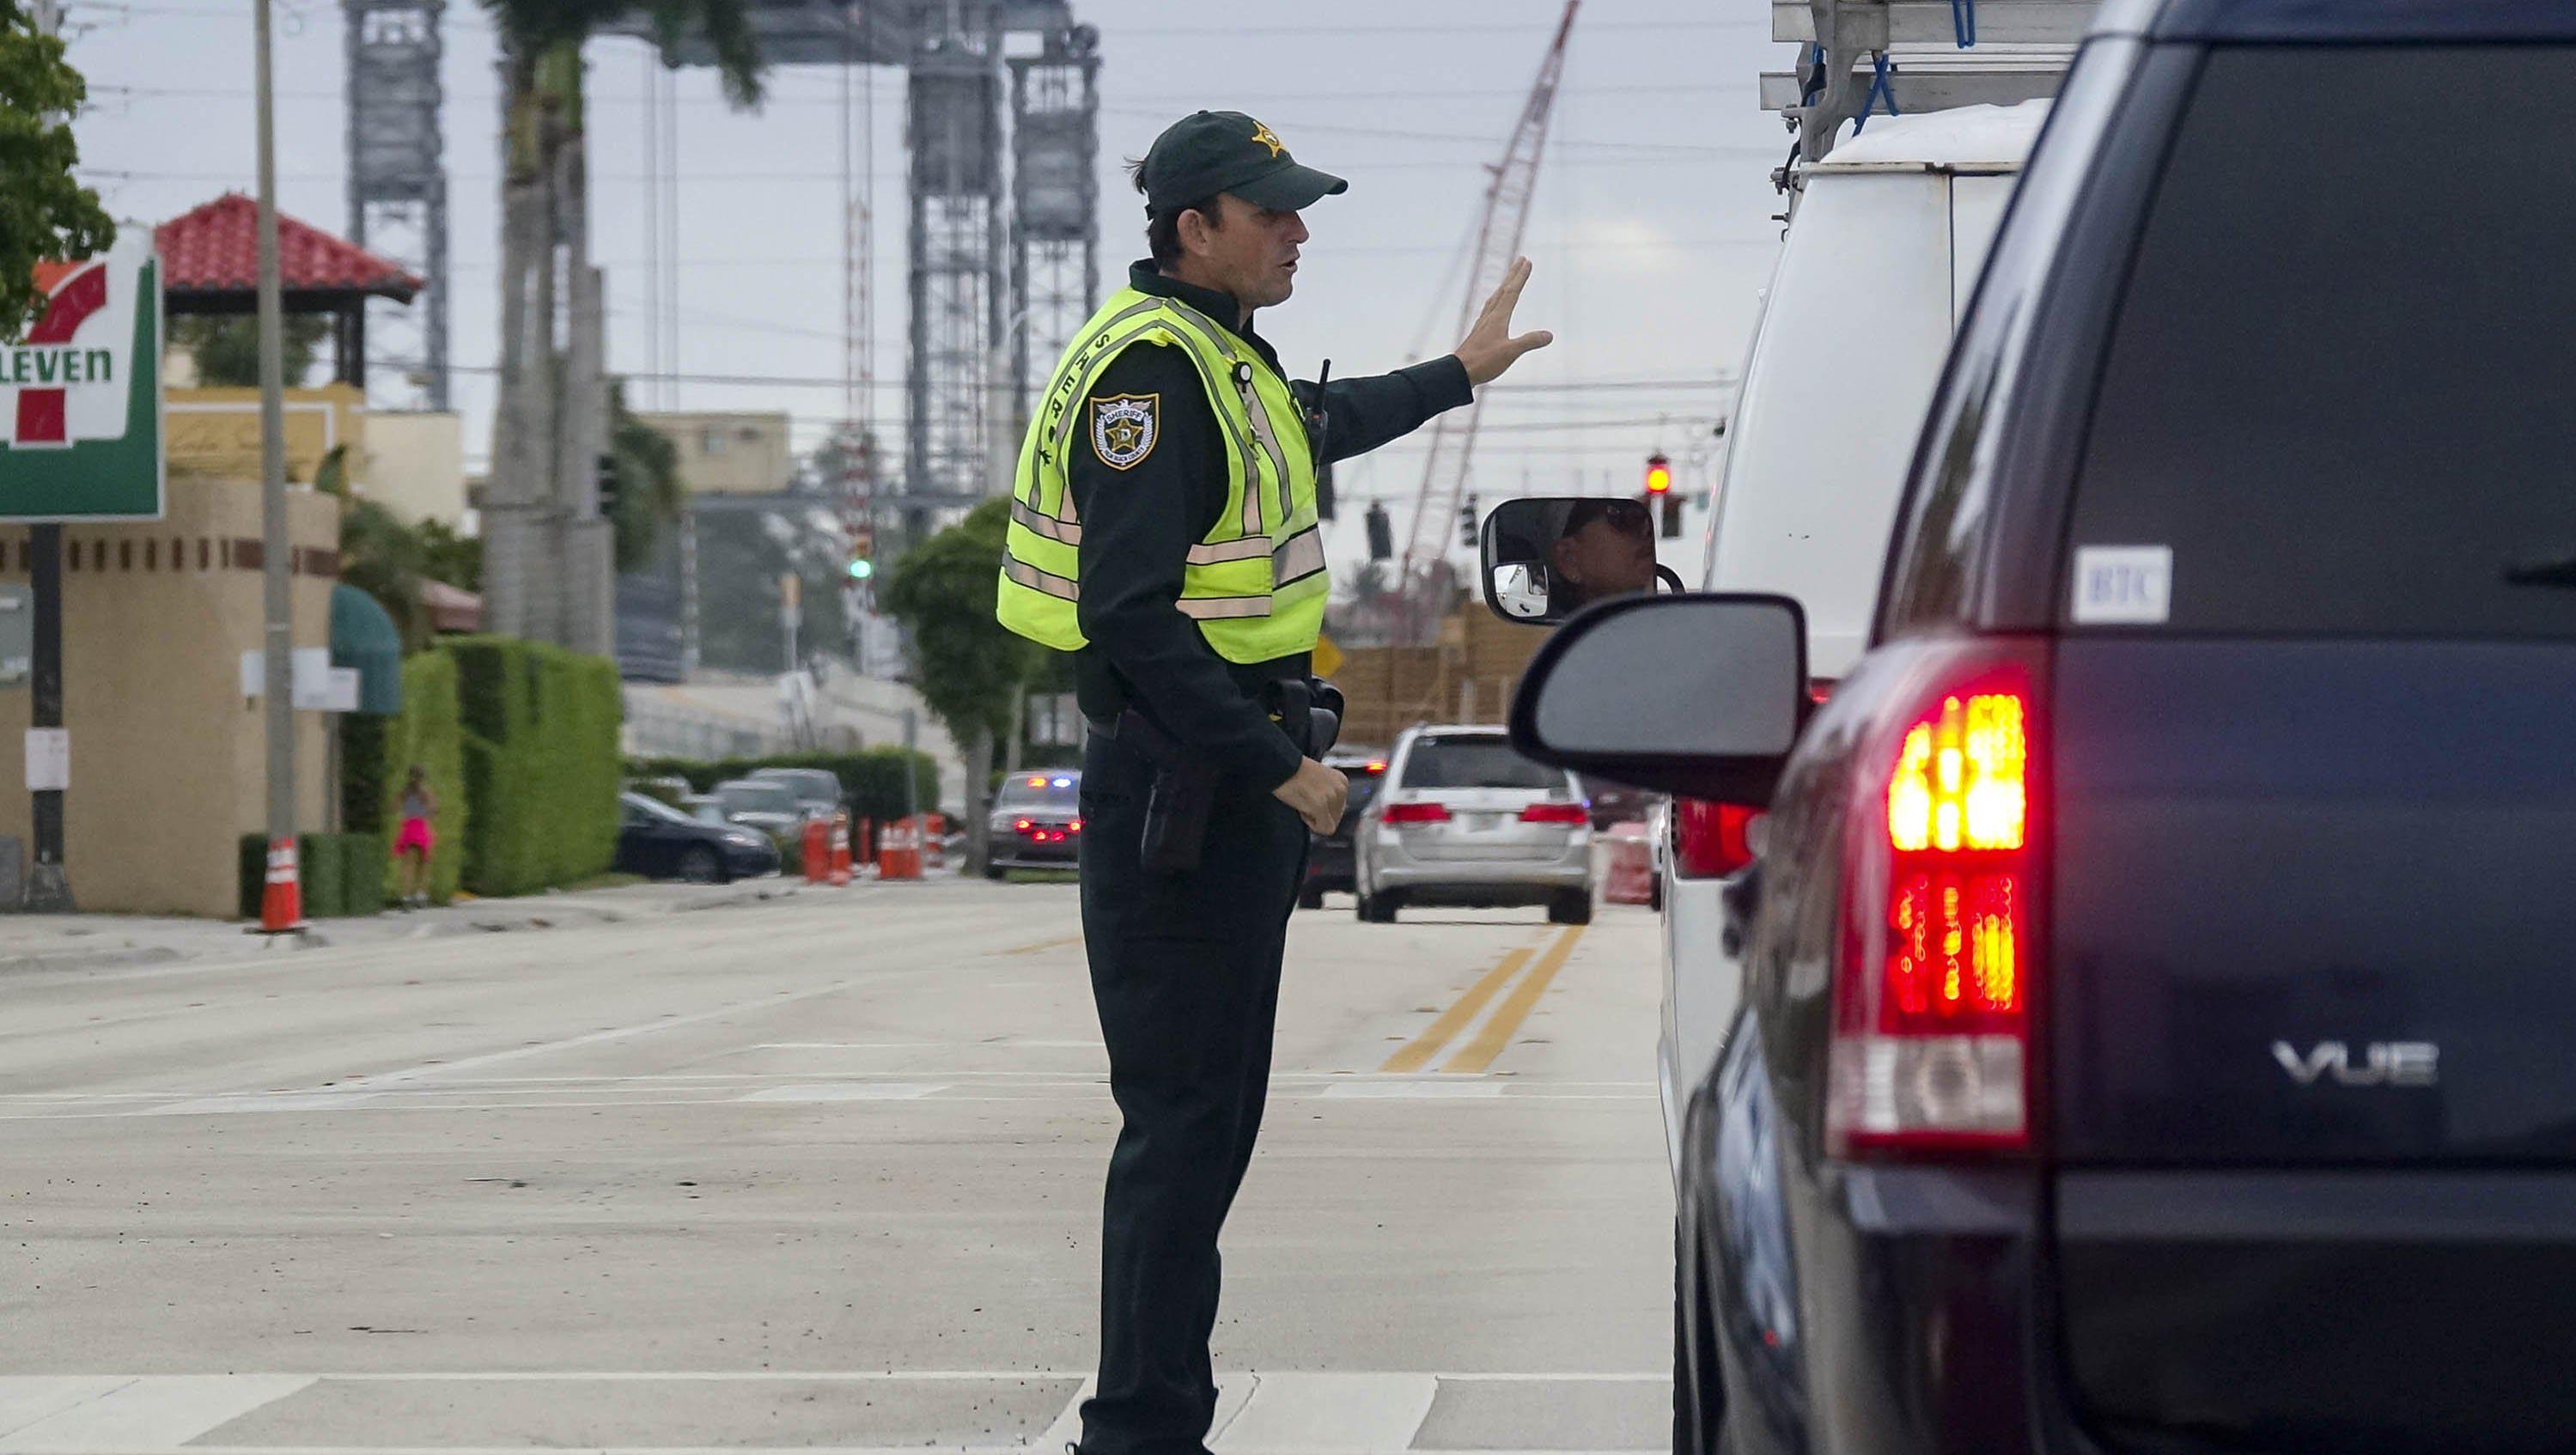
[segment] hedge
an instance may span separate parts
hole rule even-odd
[[[380,871],[387,849],[387,838],[373,833],[303,834],[298,839],[299,886],[303,915],[308,919],[370,916],[382,911],[385,901]],[[244,919],[257,920],[261,915],[265,886],[267,845],[263,834],[243,834],[239,841],[239,909]]]
[[[719,781],[750,776],[757,769],[767,767],[821,768],[833,772],[840,782],[844,799],[854,818],[881,821],[901,818],[906,810],[903,771],[905,749],[889,747],[848,754],[806,753],[714,760],[647,758],[628,760],[626,773],[633,778],[676,776],[686,779],[694,791],[705,794]],[[917,809],[936,813],[940,804],[937,760],[917,751],[912,753]]]
[[[338,715],[341,822],[351,832],[378,832],[387,828],[386,757],[392,723],[387,717],[367,713]]]
[[[463,733],[465,797],[472,806],[461,845],[464,887],[485,897],[527,893],[601,874],[613,862],[619,823],[621,695],[615,662],[542,644],[496,637],[462,637],[439,648],[456,663],[456,701]]]
[[[399,801],[410,766],[420,765],[438,808],[432,822],[437,844],[432,856],[429,891],[434,902],[449,902],[461,884],[465,845],[473,814],[466,778],[455,661],[441,651],[430,651],[410,656],[403,665],[403,712],[385,723],[375,822],[389,844],[399,825]],[[402,887],[400,868],[388,855],[382,866],[380,899],[398,896]],[[352,827],[365,827],[353,812],[349,820]]]

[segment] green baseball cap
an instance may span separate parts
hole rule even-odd
[[[1298,164],[1267,126],[1242,113],[1200,111],[1173,124],[1154,141],[1145,158],[1142,177],[1149,213],[1157,215],[1228,192],[1256,205],[1286,211],[1301,210],[1326,195],[1343,193],[1349,185],[1344,179]]]

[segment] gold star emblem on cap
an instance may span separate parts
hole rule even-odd
[[[1274,159],[1284,154],[1285,147],[1265,124],[1256,122],[1256,130],[1250,140],[1266,146]]]

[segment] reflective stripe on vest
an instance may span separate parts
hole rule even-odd
[[[1113,298],[1085,325],[1052,376],[1022,447],[1001,577],[997,617],[1014,632],[1065,651],[1086,646],[1078,614],[1081,530],[1070,487],[1069,464],[1096,380],[1128,346],[1146,341],[1178,347],[1191,359],[1224,441],[1229,508],[1186,556],[1179,610],[1201,624],[1202,635],[1227,660],[1253,663],[1313,650],[1330,586],[1316,512],[1313,459],[1293,390],[1232,334],[1188,305],[1126,289]],[[1300,426],[1284,440],[1273,423],[1285,408]]]

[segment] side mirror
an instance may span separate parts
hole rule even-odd
[[[1809,710],[1804,612],[1790,597],[1745,594],[1691,594],[1617,601],[1587,613],[1545,643],[1524,675],[1510,714],[1514,748],[1533,760],[1655,790],[1743,804],[1767,804]]]
[[[1531,497],[1507,500],[1486,516],[1480,537],[1481,575],[1488,607],[1505,620],[1529,624],[1558,624],[1595,602],[1655,592],[1659,579],[1671,577],[1657,566],[1653,515],[1642,502],[1624,497]]]

